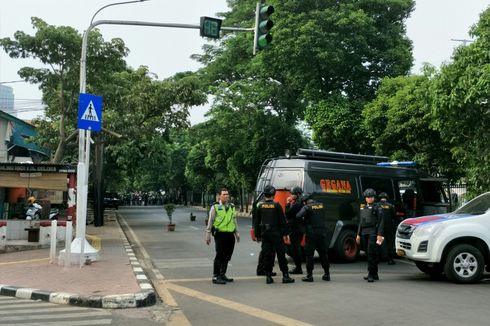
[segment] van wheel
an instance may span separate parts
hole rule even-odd
[[[351,230],[345,230],[340,233],[339,237],[336,242],[335,249],[335,255],[340,261],[345,262],[352,262],[356,261],[358,254],[359,249],[356,242],[356,233]]]
[[[484,266],[484,259],[482,254],[478,249],[471,245],[461,244],[452,248],[446,256],[444,271],[449,280],[458,283],[474,283],[479,281],[482,277]]]
[[[437,278],[441,276],[442,272],[442,268],[441,264],[435,263],[431,263],[416,261],[415,263],[418,269],[424,273],[429,275],[433,278]]]

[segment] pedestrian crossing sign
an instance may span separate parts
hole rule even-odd
[[[102,96],[98,96],[90,94],[81,93],[79,97],[78,118],[78,128],[97,132],[101,130],[102,120]]]

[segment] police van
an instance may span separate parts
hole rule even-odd
[[[326,221],[329,232],[329,246],[331,253],[338,261],[351,262],[356,260],[359,250],[355,241],[359,219],[360,204],[363,200],[362,194],[364,189],[371,188],[375,189],[377,193],[384,192],[388,194],[390,202],[395,205],[397,217],[400,221],[406,218],[432,214],[446,213],[450,211],[450,204],[444,186],[446,180],[432,177],[426,173],[417,169],[415,162],[392,162],[386,157],[306,149],[299,149],[296,155],[269,159],[264,162],[258,175],[255,192],[256,199],[260,198],[263,188],[270,183],[276,188],[275,200],[284,208],[293,187],[300,186],[305,194],[311,195],[313,199],[323,203],[325,207]]]

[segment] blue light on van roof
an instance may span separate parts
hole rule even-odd
[[[392,161],[390,162],[380,162],[376,164],[379,166],[390,166],[407,167],[416,167],[416,162],[412,161]]]

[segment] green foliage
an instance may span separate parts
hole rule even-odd
[[[38,122],[42,128],[39,128],[40,135],[38,141],[55,152],[53,162],[72,162],[76,152],[73,145],[72,150],[65,156],[65,148],[67,139],[76,129],[76,123],[79,87],[79,71],[82,36],[73,27],[61,26],[57,27],[48,24],[39,18],[33,17],[31,22],[36,32],[33,36],[18,30],[14,35],[14,39],[4,38],[0,40],[0,45],[11,58],[33,58],[38,60],[45,66],[42,68],[24,67],[19,70],[19,76],[29,83],[38,84],[43,94],[43,101],[46,106],[46,120]],[[108,83],[113,72],[123,70],[127,67],[123,58],[128,52],[121,40],[115,39],[106,43],[98,32],[94,30],[89,37],[88,52],[88,90],[95,92],[103,85]],[[73,136],[71,140],[77,140]]]
[[[404,76],[384,79],[379,90],[376,98],[365,107],[362,113],[364,127],[368,141],[372,142],[376,154],[389,156],[394,160],[416,160],[426,171],[454,179],[460,176],[460,172],[457,166],[451,158],[451,153],[447,149],[449,144],[441,136],[439,132],[433,128],[434,119],[432,115],[432,97],[430,89],[432,81],[436,72],[434,68],[428,66],[424,67],[424,75],[416,76]]]
[[[487,142],[490,137],[490,57],[489,53],[490,45],[490,8],[481,14],[479,22],[472,29],[470,34],[476,40],[468,46],[462,46],[456,49],[451,62],[443,66],[439,75],[435,78],[432,90],[434,97],[434,126],[451,145],[451,152],[458,163],[465,168],[470,190],[473,195],[490,190],[490,147]]]

